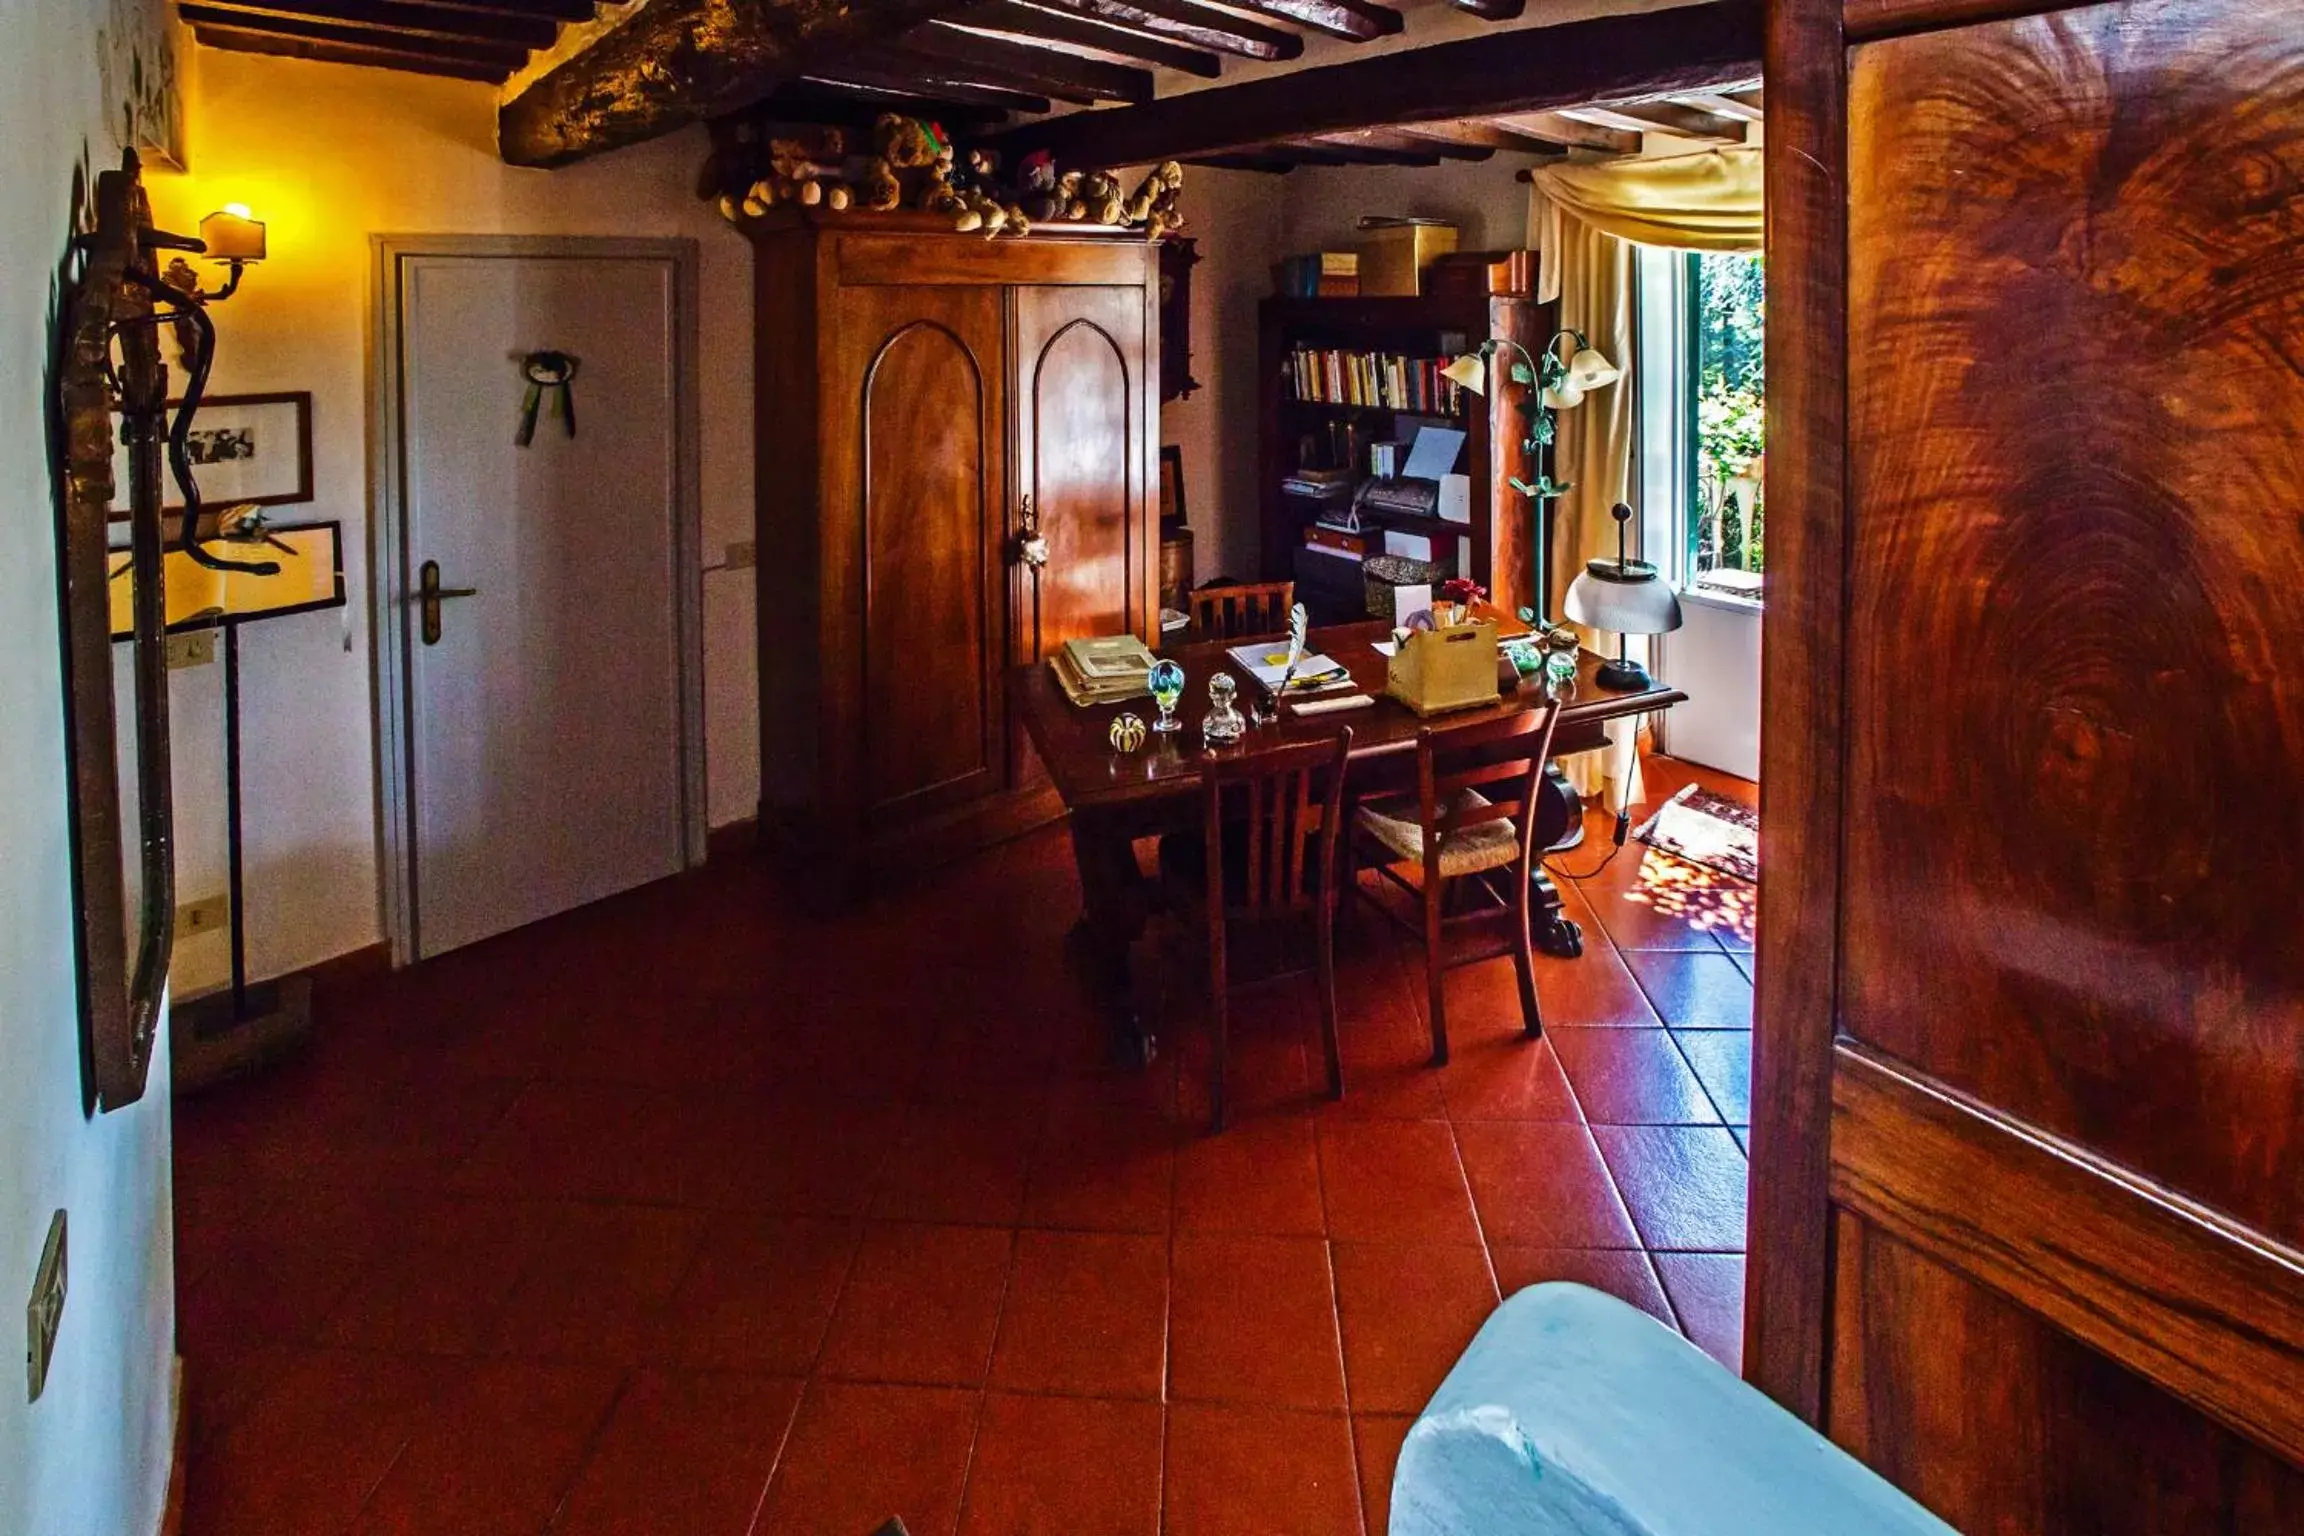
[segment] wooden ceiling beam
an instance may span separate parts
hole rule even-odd
[[[1741,98],[1744,93],[1704,92],[1683,94],[1674,98],[1676,102],[1713,115],[1717,117],[1739,122],[1759,122],[1764,120],[1764,112],[1757,100],[1747,101]]]
[[[497,70],[501,80],[526,62],[530,50],[523,45],[481,39],[383,31],[357,26],[285,16],[256,16],[204,3],[184,3],[177,8],[182,21],[197,28],[204,26],[233,33],[269,35],[296,41],[340,47],[376,49],[417,57],[449,60]]]
[[[1002,125],[1011,117],[1007,109],[802,79],[786,83],[761,102],[739,114],[764,123],[810,124],[869,130],[881,114],[893,110],[929,118],[956,129],[980,129]]]
[[[1223,0],[1228,5],[1351,42],[1363,42],[1401,32],[1404,23],[1399,11],[1364,0]]]
[[[594,0],[426,0],[446,8],[500,14],[508,13],[563,22],[592,20],[598,8]]]
[[[1565,154],[1566,147],[1556,142],[1509,128],[1497,121],[1477,120],[1457,120],[1444,122],[1397,125],[1394,131],[1412,137],[1454,144],[1476,146],[1523,155],[1556,156]]]
[[[1144,102],[1153,99],[1154,85],[1150,70],[1091,59],[1072,51],[993,38],[939,21],[906,34],[899,42],[900,49],[955,63],[988,67],[1047,87],[1045,94],[1068,96],[1076,94],[1090,100]]]
[[[1304,40],[1296,33],[1269,27],[1183,0],[1043,0],[1048,4],[1084,17],[1131,28],[1186,45],[1256,60],[1283,60],[1301,57]]]
[[[964,70],[923,72],[901,64],[891,69],[878,61],[868,64],[858,59],[841,58],[810,68],[806,78],[828,84],[858,87],[913,97],[954,101],[966,105],[1000,108],[1018,113],[1039,114],[1051,111],[1054,104],[1047,97],[1007,86],[981,83]]]
[[[1598,126],[1634,132],[1662,132],[1698,141],[1742,142],[1741,124],[1728,122],[1713,114],[1660,99],[1631,103],[1590,104],[1562,110],[1562,115]]]
[[[1135,60],[1204,78],[1217,78],[1221,63],[1215,54],[1128,28],[1044,8],[1017,0],[993,0],[957,14],[952,21],[967,28],[1024,41],[1053,43]]]
[[[645,9],[534,80],[498,109],[499,153],[507,163],[530,166],[560,165],[639,142],[751,105],[837,52],[891,37],[961,8],[954,0],[653,0]]]
[[[1297,168],[1295,162],[1277,155],[1237,154],[1210,156],[1191,160],[1183,163],[1197,167],[1268,174],[1286,174]]]
[[[1437,166],[1443,158],[1428,146],[1409,151],[1377,147],[1356,141],[1349,135],[1319,135],[1276,139],[1270,147],[1294,155],[1322,157],[1318,163],[1383,166]]]
[[[530,50],[551,46],[558,36],[558,22],[526,13],[414,3],[409,0],[202,0],[201,10],[244,18],[239,24],[261,30],[273,19],[343,23],[386,34],[399,33],[511,43]]]
[[[508,66],[437,55],[408,52],[389,45],[334,43],[211,23],[196,24],[186,18],[198,43],[219,50],[379,68],[499,84],[512,73]]]
[[[1068,165],[1107,167],[1249,150],[1288,137],[1437,120],[1547,112],[1596,100],[1628,100],[1710,89],[1752,77],[1760,58],[1763,13],[1759,0],[1722,0],[1716,3],[1514,30],[1170,97],[1144,105],[1077,113],[1012,129],[999,140],[1011,157],[1049,147]]]
[[[1525,10],[1525,0],[1451,0],[1457,8],[1491,22],[1509,21],[1519,18]]]
[[[1554,113],[1503,114],[1495,120],[1502,126],[1568,148],[1585,148],[1608,154],[1637,154],[1642,146],[1639,132],[1598,126]]]
[[[1318,136],[1321,143],[1432,157],[1439,160],[1484,161],[1492,158],[1496,152],[1493,147],[1468,145],[1454,140],[1416,134],[1401,129],[1381,128],[1355,130]]]

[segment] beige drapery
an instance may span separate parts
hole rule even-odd
[[[1561,327],[1580,333],[1623,371],[1618,384],[1588,394],[1577,407],[1559,412],[1555,475],[1571,484],[1557,504],[1550,612],[1559,615],[1567,588],[1589,559],[1614,552],[1613,505],[1631,501],[1637,417],[1633,244],[1711,251],[1758,250],[1762,235],[1761,150],[1750,145],[1663,159],[1627,159],[1540,167],[1532,173],[1529,237],[1539,254],[1539,300],[1559,300]],[[1611,726],[1609,752],[1569,760],[1563,766],[1580,791],[1622,806],[1642,799],[1634,720]],[[1645,660],[1646,639],[1633,637],[1630,652]]]

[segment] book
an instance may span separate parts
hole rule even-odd
[[[1060,649],[1047,658],[1047,666],[1070,702],[1079,707],[1117,703],[1143,696],[1149,693],[1148,677],[1142,673],[1124,677],[1089,680],[1079,674],[1067,651]]]
[[[1133,635],[1070,639],[1063,645],[1063,653],[1081,677],[1094,681],[1144,675],[1157,659],[1140,639]]]

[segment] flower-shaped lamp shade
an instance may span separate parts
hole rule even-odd
[[[1487,363],[1479,352],[1460,354],[1442,370],[1442,377],[1476,395],[1485,395],[1487,379]]]
[[[205,217],[200,223],[200,237],[206,248],[207,259],[221,263],[258,263],[266,258],[266,225],[254,218],[246,205],[234,203]]]
[[[1570,377],[1542,391],[1543,404],[1555,410],[1571,409],[1581,404],[1586,391]]]
[[[1580,398],[1582,393],[1605,387],[1618,381],[1621,376],[1620,370],[1595,348],[1585,345],[1578,348],[1567,361],[1567,381],[1576,387]]]

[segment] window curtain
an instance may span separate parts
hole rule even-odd
[[[1762,240],[1762,150],[1747,145],[1664,159],[1628,159],[1544,166],[1532,172],[1529,238],[1539,253],[1538,299],[1559,302],[1560,327],[1581,333],[1623,372],[1618,385],[1589,393],[1577,407],[1559,412],[1555,475],[1571,486],[1557,503],[1549,611],[1560,614],[1566,589],[1589,559],[1614,553],[1615,529],[1609,512],[1617,502],[1634,502],[1636,338],[1634,328],[1634,244],[1707,251],[1758,251]],[[1562,766],[1581,793],[1603,796],[1610,805],[1629,805],[1643,798],[1636,745],[1638,721],[1613,722],[1608,752],[1574,758]],[[1630,637],[1630,654],[1646,661],[1646,637]],[[1599,649],[1598,637],[1587,630],[1585,643]]]

